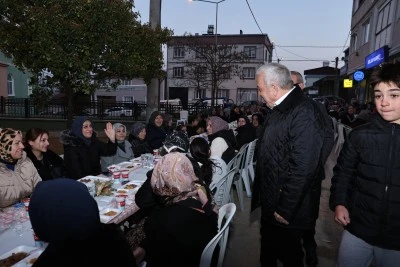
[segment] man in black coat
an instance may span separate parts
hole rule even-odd
[[[303,266],[303,254],[301,241],[305,232],[313,228],[318,214],[321,185],[320,173],[324,170],[321,160],[324,140],[323,117],[316,103],[305,96],[300,88],[293,85],[289,71],[285,66],[275,63],[270,63],[260,67],[257,71],[256,79],[259,92],[272,111],[266,119],[264,132],[259,146],[260,150],[257,161],[255,182],[253,191],[252,210],[261,205],[261,254],[260,258],[262,266],[277,266],[277,260],[283,261],[283,266]]]
[[[334,134],[332,120],[327,113],[326,107],[318,102],[316,102],[324,119],[324,138],[323,149],[320,160],[323,166],[324,166],[330,154],[334,144]],[[306,231],[303,237],[303,247],[305,251],[306,255],[306,264],[309,266],[316,266],[318,263],[318,259],[316,250],[317,246],[314,236],[315,234],[315,223],[313,228]],[[291,76],[293,83],[297,86],[302,90],[304,90],[304,81],[302,76],[299,72],[295,71],[291,71]],[[322,170],[320,178],[321,178],[321,183],[325,176],[325,172]]]

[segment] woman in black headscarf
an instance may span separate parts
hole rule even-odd
[[[238,126],[236,130],[237,133],[236,138],[237,143],[236,148],[238,151],[244,145],[248,143],[253,141],[256,137],[256,130],[252,124],[251,125],[250,121],[247,116],[243,115],[240,115],[237,121],[237,126]]]
[[[163,119],[162,114],[158,111],[154,111],[151,115],[149,119],[149,121],[146,128],[146,136],[145,141],[150,145],[152,149],[158,149],[161,147],[166,136],[166,132],[164,128],[163,127]]]
[[[47,266],[125,266],[127,267],[136,266],[136,262],[127,242],[123,236],[119,228],[114,224],[109,224],[105,225],[100,222],[99,210],[96,202],[90,195],[85,185],[79,182],[69,179],[60,178],[39,183],[30,200],[29,214],[33,230],[39,239],[49,243],[45,250],[39,257],[33,265],[34,267]]]
[[[66,130],[61,133],[60,141],[64,146],[64,162],[70,178],[79,179],[88,175],[98,175],[101,173],[100,156],[111,156],[115,154],[117,150],[117,145],[115,142],[115,132],[111,123],[107,123],[105,133],[109,139],[108,143],[103,143],[97,139],[96,134],[93,130],[92,122],[87,117],[79,116],[74,121],[72,124],[71,130]]]

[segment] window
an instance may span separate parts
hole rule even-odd
[[[236,102],[241,103],[247,101],[257,101],[258,97],[258,91],[257,89],[253,89],[241,88],[243,89],[238,89],[238,93],[237,98],[238,96],[238,101]]]
[[[193,98],[197,99],[201,99],[206,97],[206,89],[196,89],[195,92],[195,97]]]
[[[353,53],[357,51],[357,46],[358,38],[357,33],[353,33],[355,34],[352,34],[350,44],[350,53]]]
[[[174,53],[173,57],[176,58],[183,58],[185,56],[185,52],[183,47],[174,47]]]
[[[184,68],[182,67],[174,67],[173,70],[173,77],[178,78],[182,78],[184,73]]]
[[[389,43],[391,31],[391,22],[390,15],[391,1],[389,1],[386,5],[381,8],[378,15],[376,31],[375,32],[376,37],[375,40],[375,50],[380,48]]]
[[[256,46],[245,46],[244,48],[244,52],[247,57],[252,58],[256,58]]]
[[[205,56],[207,53],[206,49],[207,51],[207,49],[203,47],[196,47],[195,50],[196,54],[196,58],[205,58]]]
[[[362,45],[368,42],[369,40],[370,23],[370,19],[368,19],[362,26],[362,36],[361,45]]]
[[[127,86],[132,85],[132,80],[121,80],[121,85]]]
[[[7,78],[7,82],[8,96],[13,96],[15,95],[14,88],[14,79],[12,74],[8,74]]]
[[[133,103],[134,101],[134,97],[132,96],[124,96],[123,99],[124,103],[125,102]]]
[[[229,98],[229,90],[227,89],[218,89],[217,93],[217,97],[219,98],[221,97],[225,98]]]
[[[246,67],[244,68],[243,69],[243,79],[254,79],[255,77],[255,68],[253,67]]]
[[[357,11],[360,6],[366,1],[364,0],[358,0],[354,1],[354,3],[355,7],[354,5],[354,11]]]
[[[27,81],[28,95],[28,96],[32,94],[32,89],[33,89],[31,84],[30,83],[30,78],[28,78]]]

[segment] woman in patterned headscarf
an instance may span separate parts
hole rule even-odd
[[[36,169],[31,160],[27,158],[26,154],[23,150],[24,146],[22,142],[22,135],[21,131],[8,128],[0,129],[0,208],[9,206],[19,201],[23,198],[30,196],[36,185],[41,179]]]
[[[156,164],[151,179],[151,184],[153,191],[159,198],[160,203],[159,207],[155,209],[147,219],[145,226],[146,239],[144,243],[144,248],[146,252],[146,259],[149,265],[154,266],[198,266],[201,254],[208,242],[214,237],[217,232],[217,214],[213,209],[212,199],[205,185],[199,181],[194,172],[192,164],[185,154],[175,152],[166,155]],[[169,243],[164,243],[166,239]]]

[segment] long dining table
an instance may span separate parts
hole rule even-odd
[[[22,230],[17,233],[14,229],[14,222],[10,222],[10,220],[6,223],[2,222],[0,225],[0,255],[16,247],[21,245],[26,246],[33,247],[35,246],[35,242],[31,225],[28,215],[21,219],[22,226]],[[134,195],[128,197],[127,202],[123,211],[107,223],[112,223],[119,224],[125,221],[129,217],[139,210],[134,200]],[[138,167],[133,169],[129,174],[129,181],[133,181],[139,184],[143,183],[147,178],[146,174],[151,169],[142,167]],[[13,216],[13,211],[14,207],[13,206],[5,208],[0,211],[0,216],[7,217]],[[100,175],[99,177],[105,177]]]

